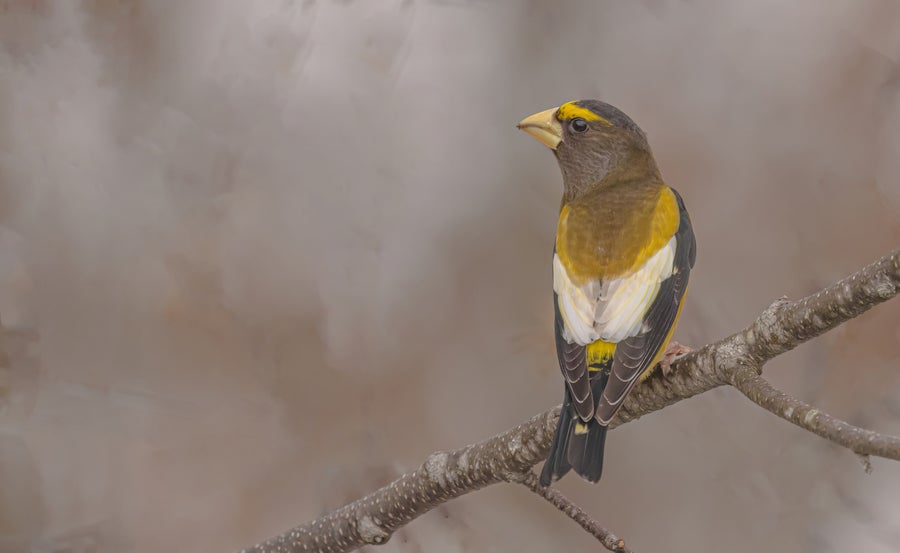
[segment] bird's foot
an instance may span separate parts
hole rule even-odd
[[[671,364],[678,358],[693,351],[692,348],[682,345],[676,341],[671,341],[668,345],[664,353],[659,362],[661,370],[664,376],[669,376],[673,371]]]

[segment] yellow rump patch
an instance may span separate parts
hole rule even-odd
[[[588,425],[578,420],[575,424],[574,433],[577,435],[582,435],[588,433]]]
[[[586,363],[590,372],[595,372],[604,368],[611,362],[616,347],[615,343],[607,342],[600,340],[591,343],[586,346]]]
[[[574,100],[561,105],[558,109],[558,119],[563,120],[568,120],[576,118],[581,118],[587,121],[599,121],[609,126],[613,126],[611,122],[592,111],[579,105]]]

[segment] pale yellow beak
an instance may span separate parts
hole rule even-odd
[[[530,116],[524,119],[518,123],[517,128],[526,132],[548,147],[554,150],[557,148],[562,139],[562,126],[556,118],[557,108],[555,107]]]

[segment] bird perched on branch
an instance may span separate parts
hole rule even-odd
[[[565,382],[565,398],[549,457],[542,471],[541,484],[545,486],[572,470],[593,483],[601,477],[606,429],[634,384],[648,376],[661,358],[685,351],[676,343],[666,350],[681,309],[695,257],[695,240],[689,216],[679,194],[663,182],[644,133],[623,111],[595,99],[569,102],[523,119],[517,126],[553,150],[562,173],[564,186],[553,258],[553,281],[557,356]]]

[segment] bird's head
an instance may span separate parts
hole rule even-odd
[[[517,126],[554,151],[563,175],[567,195],[572,196],[597,185],[608,176],[615,173],[639,171],[657,171],[645,134],[631,118],[615,107],[597,100],[581,100],[566,103],[530,116],[519,122]]]

